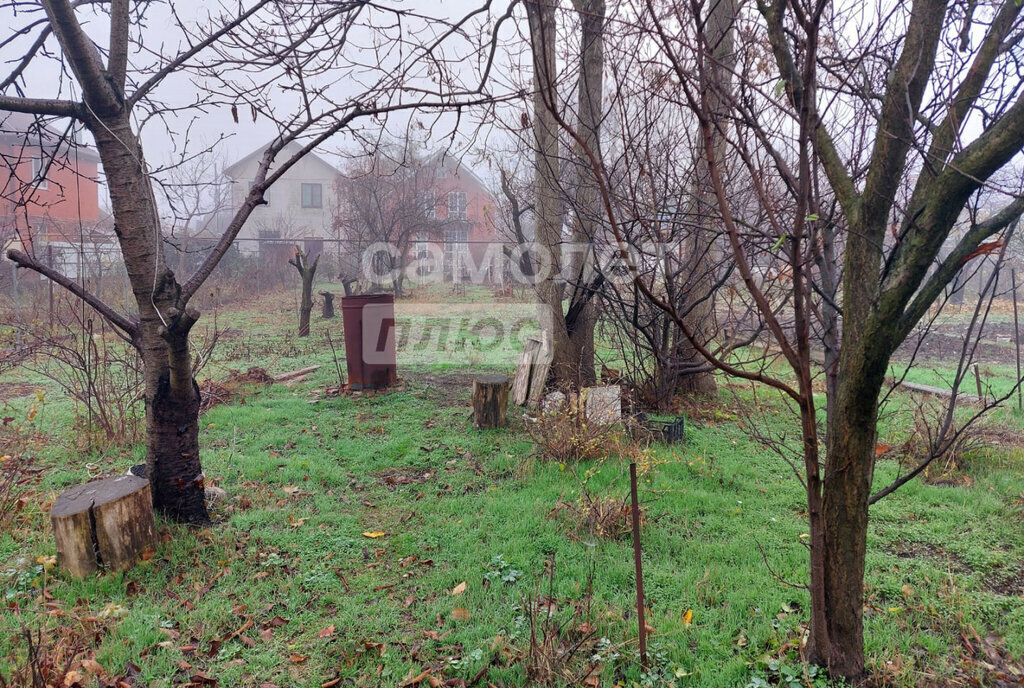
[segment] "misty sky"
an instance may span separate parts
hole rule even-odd
[[[269,112],[259,111],[254,122],[247,106],[239,109],[239,122],[234,122],[229,105],[185,109],[178,113],[143,121],[139,112],[136,119],[150,167],[156,169],[228,137],[216,146],[218,156],[231,163],[272,139],[279,131],[274,119],[281,119],[299,104],[294,95],[277,91],[268,96]],[[494,131],[492,116],[481,126],[482,112],[464,112],[454,141],[449,137],[458,122],[454,114],[399,114],[388,119],[388,130],[403,136],[412,116],[414,125],[408,128],[419,139],[427,139],[432,127],[433,139],[427,146],[432,149],[450,145],[483,176],[489,176],[487,164],[471,154],[487,139],[501,147],[508,146],[501,132]],[[154,2],[147,9],[145,26],[134,28],[143,45],[129,56],[130,66],[141,67],[154,64],[153,50],[168,53],[182,45],[182,34],[171,17],[172,5]],[[50,57],[37,57],[25,72],[26,96],[79,98],[73,80],[63,71],[55,38],[47,41]],[[195,75],[180,74],[169,77],[154,95],[171,106],[209,102],[210,97]],[[498,48],[492,88],[505,92],[519,84],[528,82],[529,74],[520,69],[523,54],[509,54],[504,43]],[[453,20],[480,6],[482,0],[447,0],[437,3],[394,3],[406,9],[415,9],[440,19]],[[175,0],[172,11],[187,24],[205,20],[212,4],[198,0]],[[105,52],[108,36],[106,17],[88,10],[78,12],[91,39]],[[342,73],[329,87],[331,99],[339,102],[356,96],[362,91],[355,80],[362,75]],[[353,60],[373,62],[368,46],[374,38],[367,29],[356,26],[348,39],[356,49]],[[0,24],[16,28],[43,17],[42,13],[14,12],[9,4],[0,8]],[[15,40],[0,51],[0,58],[8,65],[22,56],[38,32],[33,32],[21,40]],[[320,150],[329,158],[334,151],[354,148],[351,136],[339,135]],[[522,45],[517,38],[519,27],[509,21],[501,32],[501,41]],[[472,77],[473,62],[449,63],[455,73]],[[494,17],[504,12],[506,6],[498,2],[489,14],[480,18],[493,24]],[[405,29],[412,34],[426,23],[410,17]],[[358,124],[360,134],[372,132],[376,125],[366,120]],[[461,50],[456,45],[447,57],[458,58]],[[236,83],[251,77],[239,74]]]

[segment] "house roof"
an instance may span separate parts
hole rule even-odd
[[[232,179],[236,179],[239,172],[249,163],[254,159],[262,155],[272,143],[267,142],[223,170],[223,175]],[[309,152],[305,156],[313,159],[331,170],[336,174],[340,175],[341,173],[336,167],[314,152]],[[278,155],[279,160],[282,154],[288,152],[293,154],[297,152],[301,149],[300,145],[293,141],[286,144]]]
[[[490,192],[488,185],[467,165],[464,164],[461,159],[449,153],[447,149],[440,149],[426,159],[425,165],[434,165],[448,170],[458,177],[463,177],[468,179],[479,186],[484,191]]]
[[[90,162],[99,163],[100,159],[96,150],[75,140],[74,134],[67,136],[62,132],[52,127],[45,119],[29,114],[0,110],[0,141],[16,146],[52,149],[59,145],[61,153],[67,153],[68,157]]]

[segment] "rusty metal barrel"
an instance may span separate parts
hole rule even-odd
[[[342,310],[349,389],[382,389],[393,385],[397,380],[394,304],[394,297],[390,294],[366,294],[342,297]]]

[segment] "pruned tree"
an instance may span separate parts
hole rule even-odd
[[[206,521],[198,436],[199,391],[192,374],[189,334],[200,315],[190,301],[221,260],[252,211],[264,202],[264,192],[305,154],[357,122],[415,108],[467,107],[491,100],[483,90],[493,55],[486,47],[504,16],[478,23],[478,10],[456,20],[409,14],[404,6],[356,1],[331,3],[258,0],[250,5],[211,10],[203,19],[191,19],[173,10],[157,18],[162,40],[154,41],[148,21],[160,6],[113,0],[108,4],[74,3],[69,0],[2,1],[0,7],[17,21],[2,30],[0,48],[10,69],[0,81],[0,109],[33,114],[44,121],[65,121],[64,132],[81,123],[94,139],[105,172],[119,242],[137,311],[124,314],[27,252],[9,250],[8,257],[23,268],[39,272],[84,300],[140,351],[144,367],[147,466],[155,508],[181,521]],[[276,135],[261,158],[259,170],[247,195],[200,266],[189,276],[175,274],[166,261],[158,206],[140,132],[140,123],[179,117],[187,121],[218,108],[234,116],[273,117]],[[204,91],[194,99],[179,96],[182,75]],[[461,59],[458,74],[448,69],[451,53],[465,58],[479,51],[482,60]],[[48,69],[67,78],[28,79],[28,74]],[[279,159],[279,153],[292,141],[300,145],[298,153]],[[347,93],[339,93],[338,82],[345,82]]]
[[[298,337],[307,337],[310,333],[310,318],[313,305],[312,293],[315,276],[321,254],[318,254],[310,263],[309,258],[299,246],[294,246],[294,255],[288,262],[299,274],[301,282],[301,292],[299,308]]]
[[[729,64],[715,54],[714,30],[701,4],[637,0],[627,10],[631,51],[646,69],[636,70],[648,80],[631,82],[636,97],[674,107],[706,172],[734,278],[730,284],[753,309],[786,375],[775,365],[742,366],[720,342],[709,343],[691,328],[659,284],[631,272],[638,294],[668,313],[701,356],[727,375],[773,388],[796,408],[800,430],[793,466],[805,489],[809,524],[809,591],[811,603],[807,657],[836,677],[859,683],[866,673],[863,640],[864,575],[870,505],[900,485],[873,487],[879,410],[891,358],[964,270],[983,256],[1000,251],[1024,207],[1019,176],[1011,185],[999,176],[1024,147],[1024,87],[1015,72],[1023,55],[1021,5],[1014,0],[966,7],[934,0],[907,0],[886,8],[858,4],[863,26],[854,39],[844,28],[851,6],[837,7],[827,0],[764,0],[737,16],[739,27],[730,87],[703,74],[710,64]],[[601,182],[601,200],[616,243],[626,246],[625,223],[608,174]],[[825,352],[826,424],[820,427],[814,350]],[[1000,207],[985,218],[971,212],[971,206],[982,198],[1002,198]],[[559,124],[582,146],[583,134],[551,107]],[[589,154],[594,171],[606,168],[594,150]],[[728,141],[728,155],[723,157],[718,142]]]

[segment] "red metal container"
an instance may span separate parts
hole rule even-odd
[[[394,305],[394,296],[389,294],[371,294],[343,297],[341,301],[349,388],[354,389],[382,389],[392,385],[397,381]]]

